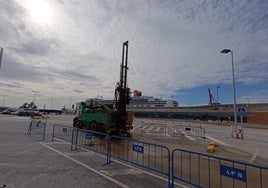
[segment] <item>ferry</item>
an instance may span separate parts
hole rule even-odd
[[[134,90],[134,96],[131,97],[130,104],[126,106],[133,108],[138,107],[146,107],[150,108],[155,107],[169,107],[167,108],[174,107],[178,107],[179,105],[177,101],[170,99],[155,98],[152,96],[142,96],[142,95],[141,91]],[[101,102],[103,104],[109,106],[114,104],[114,100],[100,99],[98,98],[97,100]],[[89,103],[90,101],[90,99],[89,99],[84,102]]]
[[[132,107],[178,107],[178,102],[174,100],[170,99],[155,98],[152,96],[142,96],[142,95],[141,91],[136,90],[134,91],[134,95],[135,96],[131,97],[130,104],[127,106]]]
[[[129,105],[127,106],[132,107],[178,107],[178,102],[174,100],[170,99],[166,99],[164,100],[161,98],[155,98],[152,96],[142,96],[138,97],[134,96],[135,97],[132,97]]]

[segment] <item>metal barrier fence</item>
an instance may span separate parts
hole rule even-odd
[[[116,136],[109,136],[109,144],[108,163],[112,162],[111,161],[111,157],[131,163],[142,167],[156,172],[167,176],[168,180],[168,186],[170,181],[170,152],[168,148],[164,146],[136,140],[128,138]]]
[[[174,181],[178,180],[195,187],[200,187],[215,188],[213,187],[228,188],[246,188],[250,187],[254,188],[258,187],[263,188],[268,187],[268,168],[246,163],[208,155],[200,153],[185,150],[181,149],[176,149],[172,151],[172,165],[171,163],[172,171],[172,182],[171,187],[174,187]]]
[[[54,124],[53,128],[52,139],[52,143],[55,139],[56,138],[65,141],[70,142],[71,146],[71,150],[76,150],[78,147],[87,149],[96,152],[107,155],[107,162],[104,164],[108,164],[108,135],[103,133],[92,131],[79,129],[64,125],[56,124]]]
[[[179,129],[180,129],[179,131],[183,133],[185,135],[196,137],[199,137],[204,139],[204,141],[206,137],[205,136],[205,129],[203,127],[199,126],[180,126]]]
[[[164,125],[144,125],[146,126],[140,125],[142,126],[139,126],[141,134],[141,136],[143,135],[147,135],[147,134],[151,136],[161,136],[174,137],[181,136],[185,135],[181,132],[181,127],[177,126],[173,127],[171,127]]]
[[[177,181],[192,187],[203,187],[212,188],[216,187],[225,188],[243,188],[258,187],[263,188],[268,187],[268,168],[243,162],[236,161],[191,151],[180,149],[175,149],[171,152],[167,147],[160,145],[117,136],[110,136],[106,134],[92,131],[84,130],[57,124],[54,123],[52,141],[57,138],[71,143],[71,150],[76,149],[79,147],[103,154],[107,156],[107,161],[105,165],[111,163],[113,158],[137,165],[151,171],[159,173],[167,177],[168,187],[176,187],[175,182]],[[34,128],[37,123],[31,123]]]
[[[93,131],[85,130],[74,128],[73,131],[73,136],[71,146],[71,150],[76,149],[77,149],[78,146],[96,152],[107,155],[108,153],[108,136],[107,134]]]
[[[32,135],[32,133],[33,133],[37,134],[42,135],[42,140],[45,140],[46,127],[47,119],[43,120],[32,120],[29,125],[27,132],[27,135]]]
[[[55,138],[66,141],[71,142],[72,142],[73,138],[73,127],[57,124],[54,124],[53,129],[52,138],[52,142],[53,142]]]
[[[205,130],[203,127],[199,126],[184,125],[180,124],[181,125],[178,125],[171,127],[164,125],[157,125],[159,126],[152,125],[148,125],[142,126],[144,125],[139,126],[141,132],[141,136],[147,134],[155,136],[166,136],[171,137],[184,136],[199,137],[205,140]]]
[[[165,125],[157,125],[159,126],[151,125],[142,125],[140,126],[141,136],[144,135],[148,134],[153,135],[160,136],[160,135],[164,136],[166,132],[167,129]]]

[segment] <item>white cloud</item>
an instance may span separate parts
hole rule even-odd
[[[0,46],[4,47],[5,51],[1,73],[3,82],[9,83],[19,83],[25,87],[15,90],[23,95],[33,95],[31,91],[36,90],[40,91],[39,99],[49,100],[50,96],[70,98],[96,97],[97,94],[112,99],[115,85],[119,78],[119,66],[121,62],[122,43],[129,39],[129,85],[132,90],[137,89],[142,90],[144,94],[159,96],[169,96],[184,88],[191,88],[205,84],[231,83],[231,55],[218,53],[224,48],[231,48],[234,52],[234,57],[237,81],[249,85],[267,82],[268,39],[267,2],[257,1],[246,2],[242,1],[229,2],[207,1],[107,1],[57,1],[47,0],[54,12],[50,24],[39,24],[33,21],[29,13],[25,8],[25,3],[18,1],[2,1],[0,8],[2,23],[0,27]],[[1,85],[3,91],[9,87]]]
[[[238,102],[241,103],[263,103],[263,101],[268,101],[268,93],[266,89],[266,91],[262,90],[256,90],[251,92],[247,95],[245,95],[238,99]]]

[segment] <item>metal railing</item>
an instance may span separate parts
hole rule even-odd
[[[182,149],[174,149],[172,152],[165,146],[123,137],[115,136],[97,132],[79,129],[62,125],[55,124],[53,128],[53,133],[52,140],[57,138],[71,143],[71,150],[82,148],[105,155],[107,160],[105,164],[106,165],[111,163],[113,159],[121,160],[141,167],[154,172],[164,175],[167,179],[168,187],[176,187],[176,182],[184,184],[191,187],[205,187],[212,188],[216,187],[225,188],[253,188],[258,187],[263,188],[268,187],[268,168],[248,163],[228,159],[197,152],[190,151]]]
[[[85,130],[74,128],[73,131],[72,141],[71,146],[71,150],[78,149],[76,148],[81,147],[96,152],[107,155],[108,151],[108,136],[107,134],[93,131]]]
[[[144,168],[167,176],[169,183],[170,181],[170,152],[168,148],[164,146],[156,144],[140,141],[133,139],[123,137],[115,136],[109,136],[109,144],[108,163],[111,163],[111,158],[115,158],[121,160],[137,165]]]
[[[248,163],[236,161],[224,158],[218,157],[196,152],[180,149],[176,149],[172,151],[171,160],[172,179],[171,187],[174,187],[174,181],[178,180],[192,186],[197,187],[203,187],[212,188],[216,187],[225,188],[246,188],[250,187],[254,188],[259,187],[261,188],[268,187],[268,168],[255,165]]]
[[[170,137],[185,136],[198,137],[203,139],[204,141],[206,137],[205,128],[204,128],[200,126],[195,126],[187,125],[179,124],[181,125],[176,125],[172,127],[171,127],[164,125],[154,126],[156,125],[148,125],[142,126],[144,125],[139,126],[141,134],[141,136],[147,134],[155,136],[166,136]]]
[[[53,125],[52,142],[56,139],[55,138],[66,141],[71,142],[72,142],[73,138],[73,127],[67,126],[65,125],[55,124]]]
[[[46,125],[47,121],[46,119],[44,120],[32,120],[29,125],[27,132],[27,135],[38,134],[38,135],[42,135],[42,140],[45,140],[46,129]]]
[[[199,137],[203,139],[204,141],[206,137],[205,129],[203,127],[199,126],[189,126],[191,125],[185,126],[186,125],[182,126],[179,127],[180,131],[181,132],[185,135],[195,137]]]

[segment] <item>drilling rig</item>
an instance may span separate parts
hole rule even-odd
[[[89,99],[84,102],[77,103],[76,108],[76,115],[73,121],[73,126],[81,129],[85,129],[94,131],[98,132],[107,133],[113,135],[118,135],[122,136],[131,137],[130,130],[132,129],[133,115],[132,113],[126,111],[126,108],[130,101],[130,89],[127,84],[128,57],[128,41],[123,43],[122,62],[120,68],[120,77],[119,81],[116,85],[114,96],[113,104],[104,104],[101,100],[97,99]]]
[[[130,88],[128,88],[127,84],[127,80],[128,60],[128,41],[127,41],[123,43],[122,60],[121,66],[120,69],[120,77],[119,81],[115,90],[115,96],[114,100],[115,102],[114,109],[115,123],[122,132],[122,134],[127,135],[129,134],[130,127],[127,126],[128,122],[128,120],[133,120],[133,114],[131,118],[131,114],[126,111],[126,107],[130,102]],[[132,129],[132,124],[131,127]]]

